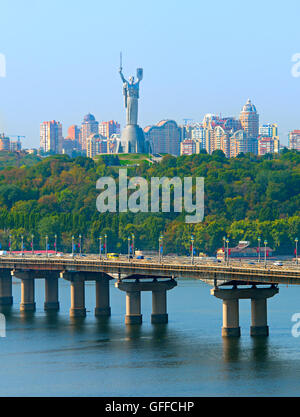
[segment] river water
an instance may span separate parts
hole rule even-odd
[[[250,300],[241,300],[240,305],[241,338],[228,340],[221,338],[222,314],[222,301],[210,296],[210,287],[198,281],[179,281],[178,287],[168,293],[169,325],[150,325],[151,307],[151,293],[143,293],[142,298],[142,309],[144,322],[142,326],[127,327],[124,323],[125,307],[125,294],[114,288],[112,282],[111,295],[112,316],[108,321],[94,318],[95,292],[93,283],[86,283],[86,296],[87,318],[80,321],[73,321],[69,319],[70,291],[69,282],[60,281],[60,293],[61,311],[56,315],[48,315],[43,311],[44,295],[44,281],[39,279],[36,283],[37,312],[33,315],[25,317],[19,312],[20,294],[21,290],[19,281],[15,281],[13,286],[14,306],[10,312],[6,312],[6,338],[0,338],[1,365],[0,370],[0,396],[292,396],[298,396],[300,392],[300,339],[292,336],[292,315],[300,311],[300,288],[281,286],[280,293],[268,302],[270,338],[253,338],[249,337],[250,319]]]

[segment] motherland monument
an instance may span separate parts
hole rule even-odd
[[[126,117],[126,126],[122,133],[121,142],[124,153],[143,153],[145,149],[145,140],[143,130],[139,127],[138,122],[138,111],[139,89],[139,85],[143,78],[143,69],[138,67],[137,72],[137,82],[133,76],[129,77],[129,80],[126,80],[123,74],[122,61],[122,53],[120,59],[120,66],[119,73],[123,82],[123,94],[125,99]]]

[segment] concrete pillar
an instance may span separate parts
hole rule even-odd
[[[56,276],[52,276],[45,278],[45,300],[44,307],[45,311],[58,311],[59,309],[58,288],[58,277]]]
[[[168,323],[166,293],[177,286],[175,279],[160,281],[155,279],[151,282],[146,281],[142,282],[139,276],[132,282],[118,281],[115,285],[115,287],[126,293],[126,313],[125,324],[142,324],[141,305],[141,291],[151,291],[153,295],[152,302],[152,323]]]
[[[95,315],[98,316],[107,317],[111,316],[110,297],[109,279],[105,278],[103,278],[99,280],[96,280],[96,302]]]
[[[269,330],[267,323],[267,299],[272,297],[279,292],[278,288],[272,285],[270,288],[257,288],[255,285],[251,288],[240,288],[226,289],[214,288],[211,292],[212,295],[223,300],[223,321],[222,336],[240,336],[239,317],[239,299],[251,299],[251,312],[252,320],[250,332],[251,336],[268,336]]]
[[[35,295],[35,286],[34,279],[32,278],[24,278],[26,279],[21,279],[21,299],[20,310],[24,312],[32,312],[36,310]]]
[[[151,320],[152,324],[160,324],[160,323],[164,324],[168,323],[167,304],[167,295],[166,290],[162,290],[160,291],[153,291],[152,294],[152,313]]]
[[[232,299],[228,300],[223,300],[223,319],[222,336],[225,337],[239,337],[241,334],[239,323],[239,300],[237,299]]]
[[[269,328],[267,322],[267,301],[266,297],[261,299],[251,299],[251,322],[250,335],[253,336],[268,336],[269,334]]]
[[[131,292],[126,292],[126,312],[125,323],[129,325],[136,324],[142,324],[141,305],[141,292],[139,291],[129,291]]]
[[[86,315],[85,300],[85,282],[83,278],[78,277],[74,277],[74,278],[71,282],[71,303],[70,316],[73,317],[85,317]]]
[[[13,304],[12,289],[12,277],[10,271],[11,270],[2,270],[0,274],[0,307],[3,306],[10,306]]]

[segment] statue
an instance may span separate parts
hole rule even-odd
[[[144,148],[144,135],[142,129],[138,125],[138,111],[139,89],[139,85],[143,78],[143,69],[139,68],[137,70],[137,82],[133,76],[129,77],[129,80],[126,80],[123,74],[122,61],[122,53],[121,55],[121,60],[119,72],[121,78],[123,82],[123,94],[125,99],[126,117],[126,122],[127,124],[123,132],[122,137],[122,145],[124,148],[124,152],[129,153],[138,153],[143,152]]]

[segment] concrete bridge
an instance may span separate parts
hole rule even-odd
[[[85,304],[85,281],[95,281],[96,285],[95,304],[95,315],[106,317],[111,316],[109,280],[116,279],[115,287],[126,293],[126,312],[125,323],[129,325],[142,323],[141,302],[141,291],[152,291],[152,323],[168,323],[167,304],[167,292],[177,286],[176,278],[192,278],[201,280],[213,286],[211,294],[223,301],[223,324],[222,333],[223,337],[240,336],[239,317],[239,299],[251,299],[251,316],[252,320],[250,332],[252,336],[262,335],[266,337],[269,333],[267,321],[267,299],[279,293],[278,284],[300,285],[300,269],[292,266],[285,268],[264,267],[258,264],[253,266],[245,265],[226,266],[218,264],[205,264],[195,265],[184,263],[179,257],[174,261],[165,260],[161,263],[153,261],[137,260],[107,260],[94,257],[59,258],[55,257],[50,258],[34,256],[26,257],[0,256],[0,307],[13,305],[12,290],[12,276],[21,280],[21,299],[20,310],[25,313],[35,311],[35,279],[45,279],[45,302],[44,307],[46,311],[59,311],[59,305],[58,280],[64,279],[70,282],[71,296],[70,317],[85,317],[86,313]]]

